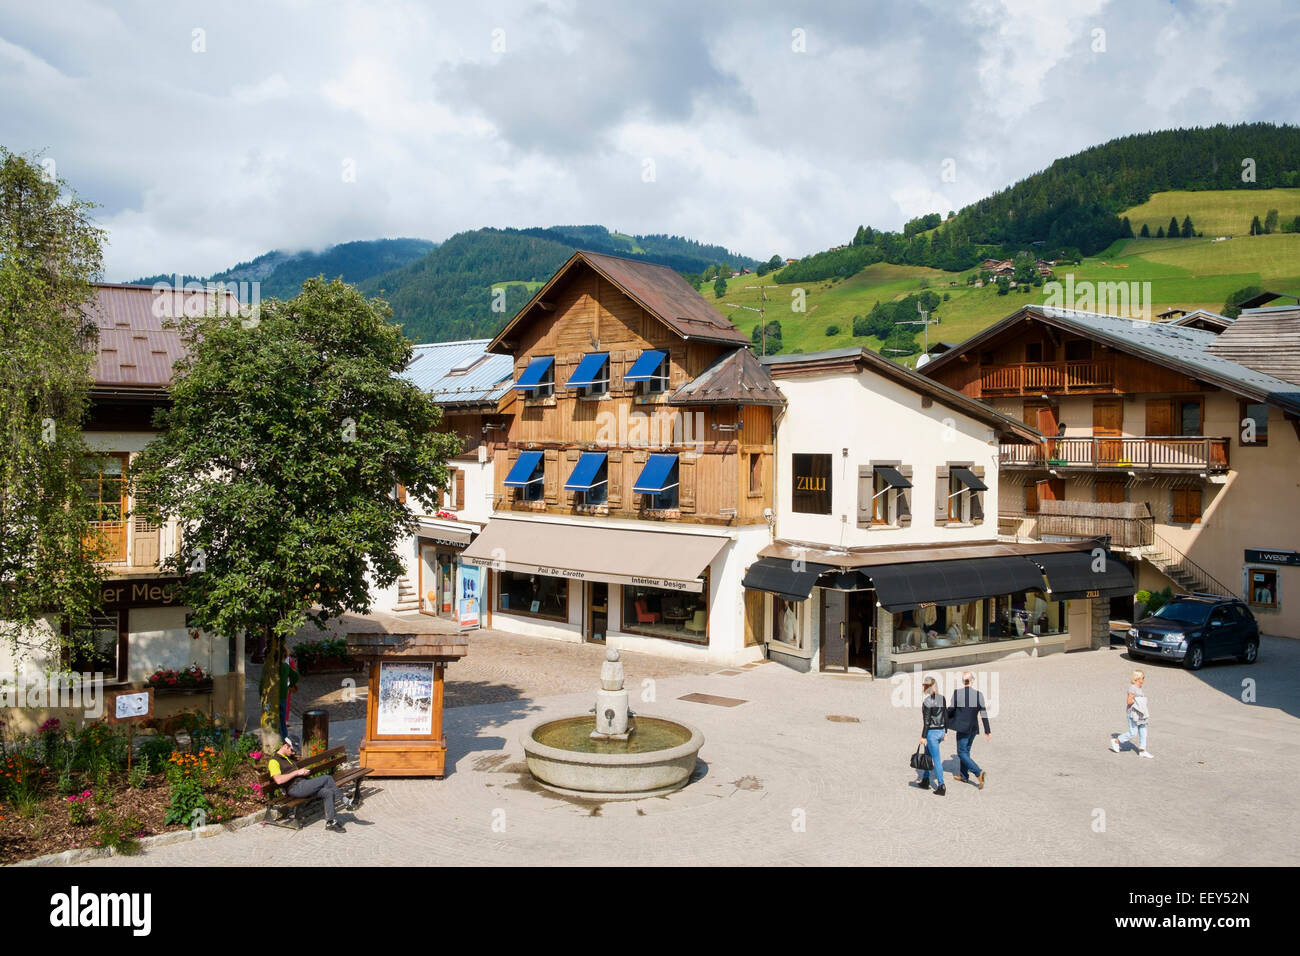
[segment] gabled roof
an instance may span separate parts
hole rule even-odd
[[[1197,328],[1202,328],[1208,331],[1219,332],[1229,327],[1234,320],[1224,315],[1203,309],[1199,309],[1183,313],[1174,318],[1166,320],[1169,324]]]
[[[1001,414],[990,407],[925,376],[906,368],[862,347],[851,347],[814,353],[769,356],[760,360],[776,378],[843,372],[873,371],[952,410],[957,411],[994,429],[1001,436],[1037,444],[1042,438],[1041,433],[1017,419]]]
[[[497,403],[509,390],[513,374],[513,361],[509,356],[493,354],[487,351],[490,339],[478,339],[416,345],[411,362],[400,375],[431,395],[438,404],[449,406],[495,407]]]
[[[544,307],[552,290],[580,263],[588,266],[613,284],[684,339],[706,341],[732,345],[749,345],[749,338],[712,307],[674,269],[642,261],[579,250],[560,268],[491,342],[487,350],[494,352],[509,352],[502,344],[518,325]]]
[[[770,372],[748,348],[739,348],[718,358],[697,377],[679,388],[668,397],[667,402],[672,405],[739,404],[746,405],[784,405],[787,400],[773,381]]]
[[[1265,291],[1236,304],[1243,310],[1259,308],[1280,298],[1288,298],[1300,303],[1300,297],[1294,294],[1269,291]]]
[[[217,301],[215,291],[184,290],[157,292],[150,286],[105,284],[96,284],[96,298],[83,309],[95,322],[99,329],[94,384],[98,390],[162,391],[169,387],[176,363],[186,352],[177,328],[164,328],[164,324],[185,314],[187,308],[204,312]],[[227,291],[225,305],[235,315],[239,301]]]
[[[1286,307],[1261,308],[1243,311],[1234,322],[1207,347],[1207,351],[1216,356],[1274,376],[1294,384],[1300,384],[1300,304]]]
[[[1300,387],[1293,383],[1211,352],[1209,346],[1222,336],[1211,332],[1174,324],[1131,319],[1095,313],[1027,305],[967,340],[958,347],[935,358],[923,368],[923,375],[932,376],[1022,322],[1032,320],[1076,334],[1224,389],[1240,396],[1272,404],[1294,414],[1300,414]]]

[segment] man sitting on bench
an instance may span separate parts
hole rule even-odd
[[[268,761],[267,771],[273,782],[291,797],[298,798],[318,797],[323,800],[326,819],[325,830],[344,834],[345,829],[335,818],[336,799],[346,811],[352,809],[352,800],[341,792],[332,776],[327,773],[312,779],[306,779],[312,769],[299,767],[294,759],[298,749],[292,736],[286,736],[282,745]]]

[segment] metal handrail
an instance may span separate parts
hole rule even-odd
[[[1236,593],[1152,530],[1153,547],[1169,555],[1168,563],[1184,571],[1194,578],[1201,590],[1214,592],[1228,597]]]

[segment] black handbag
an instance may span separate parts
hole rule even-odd
[[[916,751],[911,755],[910,762],[911,768],[919,771],[926,772],[933,771],[933,760],[924,745],[919,745]]]

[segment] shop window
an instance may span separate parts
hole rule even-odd
[[[1036,635],[1064,634],[1068,627],[1069,601],[1049,601],[1040,592],[1032,591],[995,597],[963,604],[944,607],[926,607],[893,615],[893,641],[895,653],[935,650],[1022,639]]]
[[[1239,437],[1241,445],[1262,447],[1268,445],[1268,428],[1269,410],[1267,404],[1242,401],[1239,405]]]
[[[498,591],[497,610],[514,615],[534,616],[563,621],[568,619],[568,579],[535,574],[501,571],[498,575]]]
[[[125,612],[110,612],[91,616],[89,621],[73,629],[67,661],[69,670],[75,673],[103,674],[106,681],[125,681],[127,645],[126,635],[123,629]]]
[[[832,514],[831,498],[832,485],[831,474],[831,454],[793,454],[792,459],[792,512],[811,514]]]
[[[1172,489],[1171,518],[1173,524],[1189,524],[1200,523],[1202,516],[1202,491],[1198,486]]]
[[[702,644],[708,644],[708,608],[709,576],[706,568],[703,591],[697,594],[651,587],[622,585],[622,632]]]
[[[1268,608],[1277,608],[1279,603],[1278,586],[1278,571],[1273,569],[1249,568],[1248,573],[1248,586],[1247,603],[1253,606]]]
[[[771,641],[793,647],[802,650],[804,645],[803,638],[803,610],[807,602],[793,602],[775,596],[771,599],[773,603],[773,614],[771,622]]]

